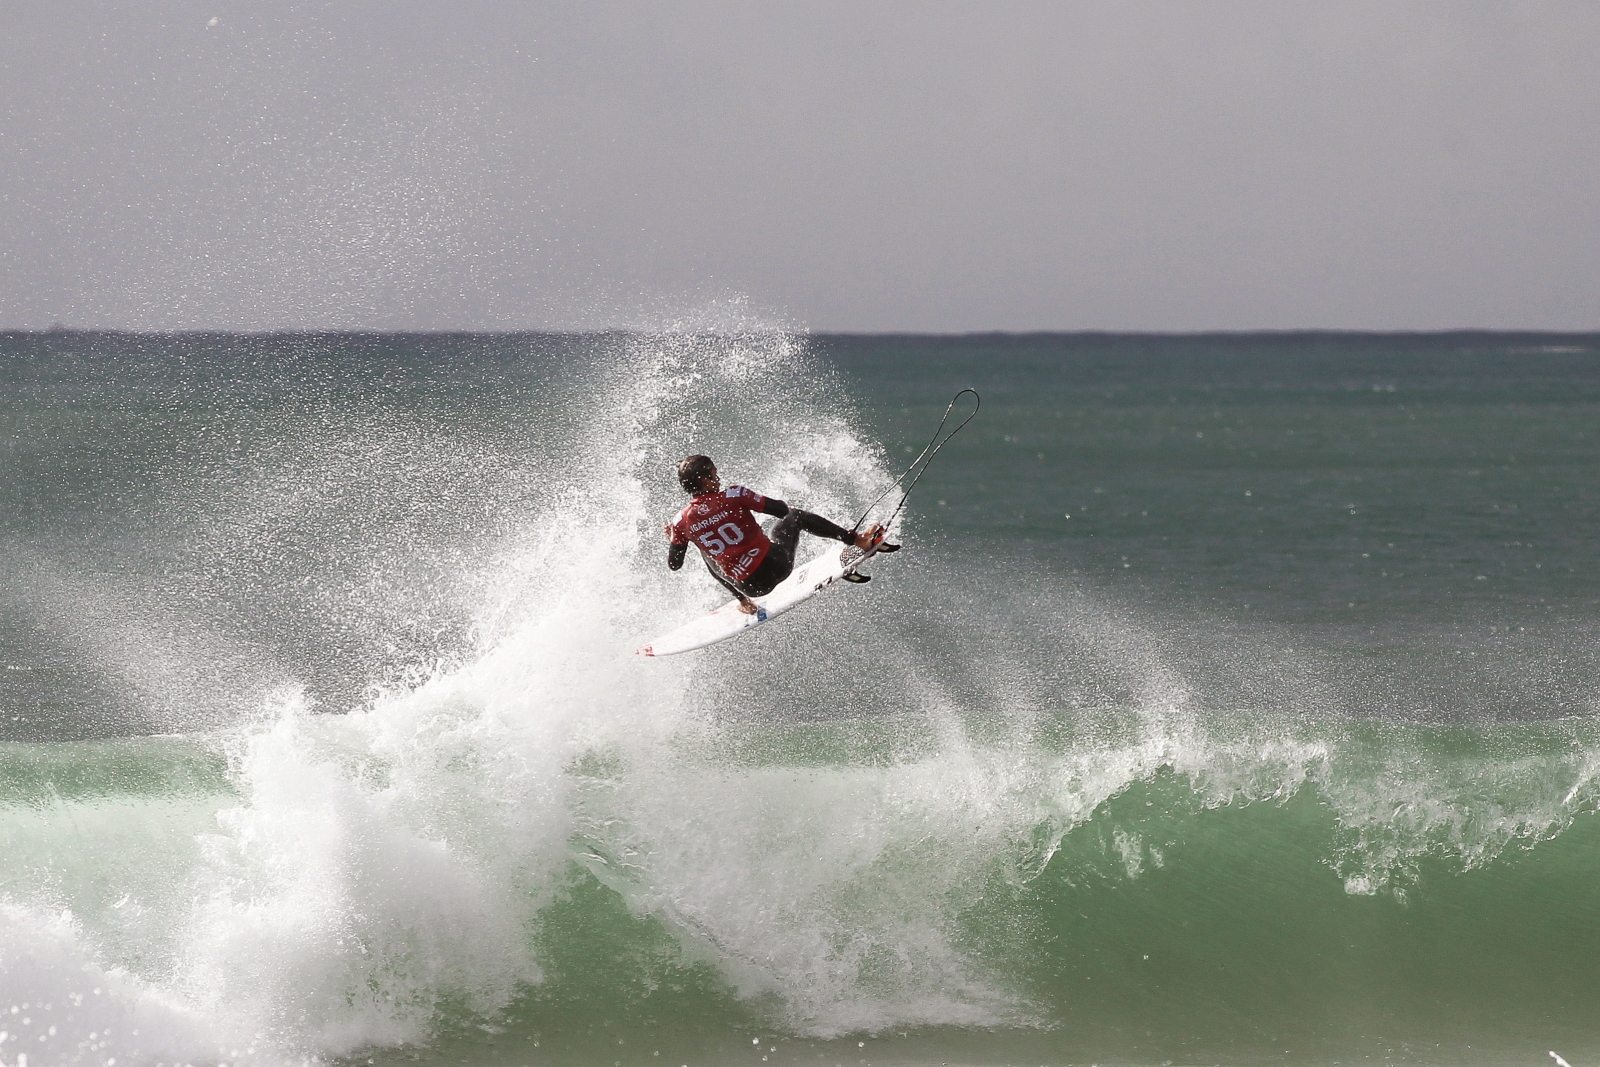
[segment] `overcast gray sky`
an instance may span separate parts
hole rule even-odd
[[[523,2],[380,0],[303,4],[263,0],[0,0],[0,327],[243,328],[589,328],[753,316],[817,330],[1404,328],[1600,328],[1600,2],[982,2]]]

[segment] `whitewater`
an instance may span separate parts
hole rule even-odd
[[[752,325],[556,337],[7,335],[11,401],[0,792],[0,1061],[5,1067],[443,1063],[1533,1062],[1554,1047],[1574,1063],[1600,1053],[1592,953],[1600,942],[1600,760],[1584,619],[1533,650],[1515,604],[1490,619],[1502,635],[1474,648],[1497,666],[1456,667],[1431,644],[1441,618],[1352,647],[1343,621],[1281,626],[1181,595],[1152,599],[1030,527],[975,535],[967,523],[1019,522],[1083,469],[1039,454],[1020,480],[996,456],[1062,420],[1022,410],[1028,368],[1015,369],[1012,407],[957,465],[931,473],[871,586],[839,590],[733,643],[668,661],[635,656],[640,642],[724,599],[707,574],[666,569],[661,522],[682,504],[671,472],[684,453],[707,452],[738,482],[846,522],[887,487],[928,426],[929,397],[1007,368],[879,347],[862,364],[801,333]],[[1538,714],[1441,709],[1439,691],[1516,691]],[[1096,518],[1094,495],[1048,510],[1060,530]],[[1161,537],[1226,535],[1176,514]],[[1215,394],[1190,382],[1196,418],[1218,409]],[[1186,569],[1182,590],[1214,579],[1213,562]]]

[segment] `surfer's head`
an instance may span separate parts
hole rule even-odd
[[[715,492],[720,488],[720,481],[715,464],[709,457],[702,455],[691,455],[681,462],[678,469],[678,478],[684,490],[692,494]]]

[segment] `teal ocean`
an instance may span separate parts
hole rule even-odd
[[[1600,336],[1497,334],[818,336],[750,327],[575,335],[0,335],[0,1065],[465,1065],[1426,1064],[1600,1064]],[[953,393],[978,388],[983,411],[938,457],[902,515],[905,551],[871,565],[872,584],[838,589],[733,643],[661,661],[633,650],[723,599],[701,567],[667,570],[661,523],[682,504],[672,468],[686,452],[711,453],[728,478],[849,523],[921,448]]]

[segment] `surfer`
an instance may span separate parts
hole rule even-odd
[[[883,535],[880,524],[860,533],[849,531],[816,514],[789,507],[785,502],[733,484],[723,490],[715,463],[705,455],[690,455],[678,467],[679,484],[693,497],[673,521],[663,525],[670,541],[667,563],[671,570],[681,569],[690,542],[699,548],[713,577],[733,592],[743,613],[755,614],[759,608],[751,598],[769,593],[793,571],[795,551],[801,531],[865,549]],[[756,511],[779,518],[768,536],[754,516]],[[878,544],[878,552],[896,552],[900,545]]]

